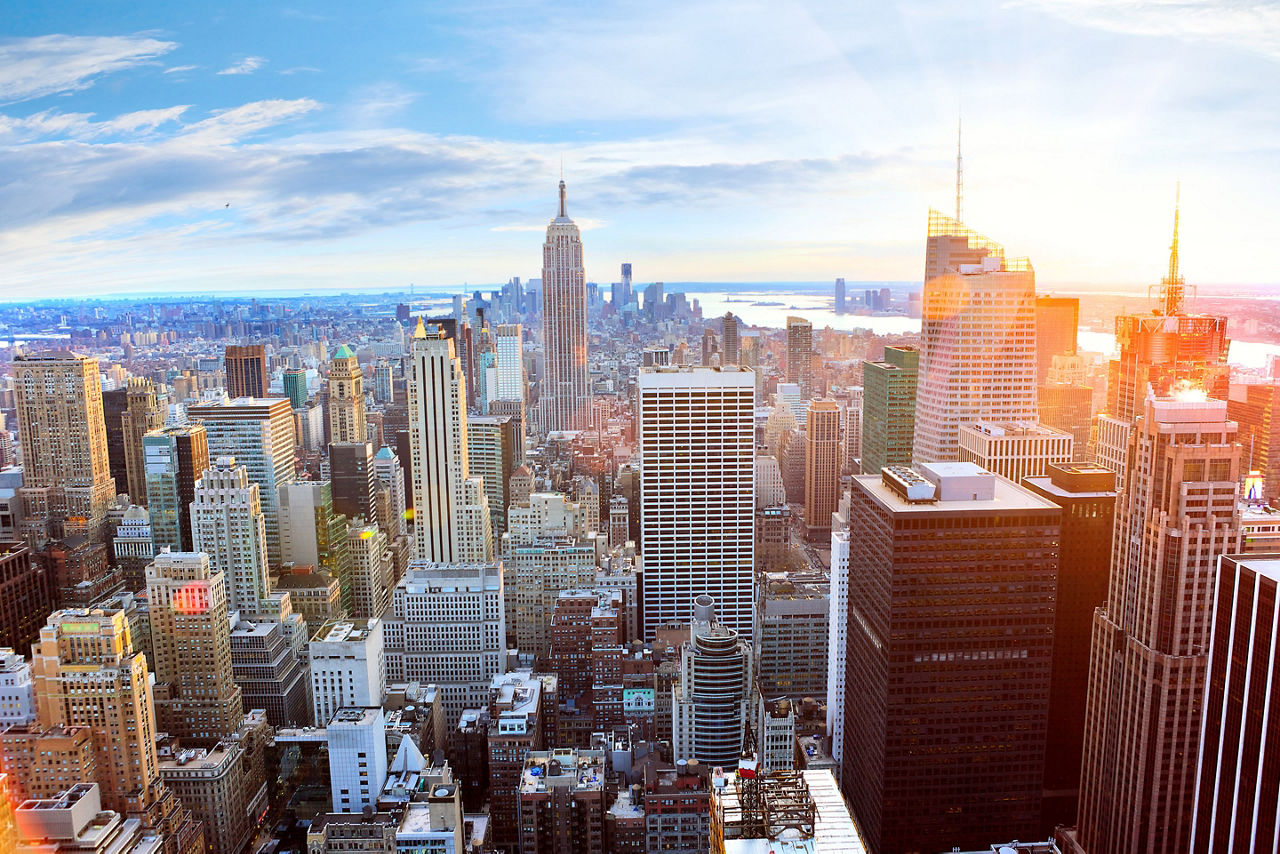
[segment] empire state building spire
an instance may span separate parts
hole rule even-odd
[[[565,181],[559,183],[559,215],[549,223],[543,250],[543,342],[546,355],[546,381],[540,393],[543,432],[587,430],[590,420],[591,399],[587,365],[586,328],[586,297],[581,238],[577,225],[567,215]]]

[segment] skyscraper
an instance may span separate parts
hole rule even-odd
[[[1037,384],[1044,385],[1048,380],[1048,372],[1054,356],[1075,355],[1077,347],[1077,333],[1079,322],[1079,299],[1072,297],[1037,296],[1035,304]]]
[[[329,450],[331,492],[334,511],[353,519],[361,518],[371,522],[376,521],[375,506],[375,477],[372,444],[362,442],[330,443]]]
[[[919,351],[913,347],[886,346],[883,359],[878,362],[863,362],[863,404],[861,450],[861,468],[864,473],[877,475],[881,468],[891,465],[910,465],[912,460],[919,358]]]
[[[1280,556],[1272,555],[1221,557],[1217,575],[1212,638],[1209,654],[1205,709],[1190,851],[1196,854],[1224,851],[1273,851],[1280,847],[1280,776],[1276,772],[1276,752],[1268,740],[1280,729],[1280,680],[1274,679],[1278,654],[1276,604],[1280,597]]]
[[[363,391],[363,374],[354,353],[347,345],[343,344],[337,349],[330,366],[328,392],[328,403],[331,443],[366,443],[368,439]]]
[[[875,853],[982,848],[992,839],[1031,838],[1038,830],[1051,671],[1060,507],[970,463],[932,463],[854,477],[850,504],[848,605],[842,782],[869,847]]]
[[[807,399],[812,393],[813,328],[810,322],[802,318],[792,316],[786,319],[787,347],[785,373],[787,383],[799,384],[802,398]]]
[[[744,736],[751,707],[752,677],[752,657],[750,644],[740,639],[737,632],[717,621],[714,601],[708,595],[698,595],[694,601],[689,640],[682,644],[680,655],[680,678],[673,693],[673,752],[676,759],[695,760],[709,766],[736,768],[743,753]]]
[[[438,684],[450,727],[455,726],[463,710],[483,708],[488,704],[491,680],[505,670],[507,647],[503,601],[503,578],[500,564],[465,564],[441,565],[415,561],[392,593],[392,607],[382,619],[387,679],[391,682],[415,681]]]
[[[1242,451],[1224,402],[1204,399],[1203,392],[1178,398],[1150,396],[1130,431],[1123,479],[1117,504],[1111,581],[1105,606],[1095,611],[1081,781],[1079,823],[1072,849],[1095,854],[1188,850],[1213,606],[1213,587],[1218,555],[1235,553],[1240,548],[1240,517],[1237,505]]]
[[[844,278],[836,278],[834,289],[834,313],[841,314],[845,313],[846,307],[846,284]]]
[[[730,312],[726,312],[722,322],[722,343],[721,366],[739,365],[740,353],[739,320]]]
[[[578,227],[567,215],[565,182],[559,183],[559,213],[549,224],[543,250],[543,269],[542,276],[545,306],[543,313],[543,342],[545,354],[545,384],[542,390],[543,424],[544,431],[584,430],[589,428],[591,395],[587,368],[586,299],[581,239]]]
[[[227,393],[232,399],[241,397],[262,398],[268,397],[269,385],[265,349],[262,344],[256,345],[227,345],[224,352],[224,361]]]
[[[1104,603],[1110,578],[1112,537],[1116,499],[1114,472],[1099,466],[1083,463],[1049,464],[1046,476],[1023,479],[1024,487],[1063,508],[1054,632],[1053,661],[1041,826],[1043,839],[1058,825],[1075,825],[1078,807],[1080,773],[1089,671],[1089,647],[1094,609]]]
[[[142,444],[148,507],[150,514],[153,541],[157,551],[166,546],[175,551],[192,551],[192,543],[189,507],[194,496],[196,482],[209,466],[208,436],[203,426],[193,424],[167,427],[143,435]]]
[[[283,388],[285,396],[289,399],[291,408],[296,410],[304,408],[308,399],[307,371],[303,369],[286,369],[283,374]]]
[[[158,402],[155,385],[150,379],[135,377],[128,379],[125,411],[122,417],[122,427],[127,483],[117,485],[117,490],[127,492],[134,503],[146,505],[147,499],[142,439],[147,432],[164,427],[164,414]]]
[[[190,510],[194,550],[208,554],[211,567],[225,576],[230,610],[256,614],[269,592],[265,523],[260,497],[260,484],[250,481],[246,467],[238,464],[234,457],[222,456],[217,459],[196,484]]]
[[[495,355],[495,365],[497,372],[496,398],[500,400],[518,400],[523,404],[526,394],[526,383],[523,357],[522,324],[500,324],[496,329],[494,337]]]
[[[230,456],[247,469],[250,480],[261,486],[260,498],[266,524],[268,556],[271,564],[279,564],[278,499],[279,489],[296,479],[294,462],[295,446],[295,433],[289,401],[283,398],[262,399],[239,398],[228,402],[193,405],[187,408],[190,421],[201,423],[207,431],[209,458]]]
[[[412,489],[414,512],[415,556],[421,560],[447,563],[485,560],[492,552],[492,545],[475,534],[476,526],[487,527],[489,522],[472,519],[474,507],[484,498],[482,483],[468,484],[468,456],[465,379],[451,339],[435,326],[429,332],[420,320],[411,342],[412,379],[409,385],[409,405]]]
[[[145,655],[134,648],[128,620],[122,611],[61,610],[50,615],[32,649],[32,666],[39,719],[42,728],[88,726],[97,752],[96,778],[105,808],[140,817],[145,825],[166,837],[165,852],[188,852],[202,831],[161,780],[155,744],[155,717]]]
[[[691,597],[705,594],[714,598],[722,622],[749,640],[751,634],[754,546],[754,374],[749,368],[666,368],[641,369],[639,375],[639,434],[637,443],[642,462],[640,509],[643,567],[644,637],[652,638],[656,625],[672,620],[689,621]]]
[[[962,264],[926,281],[924,288],[922,329],[913,454],[914,463],[956,460],[959,424],[982,419],[1005,421],[1035,421],[1038,415],[1036,395],[1035,286],[1033,269],[1025,259],[1008,260],[994,252],[985,256],[980,264]]]
[[[28,542],[37,547],[51,536],[60,537],[79,532],[98,542],[103,539],[106,513],[116,494],[115,480],[110,475],[98,361],[67,351],[53,351],[45,353],[15,356],[13,365],[18,427],[24,462],[22,494],[25,516],[22,527]]]
[[[468,465],[471,476],[482,478],[489,508],[494,539],[499,540],[506,529],[507,508],[509,504],[508,482],[516,465],[518,444],[523,440],[518,431],[519,424],[512,416],[473,416],[468,419]]]
[[[156,679],[154,691],[158,727],[170,734],[208,746],[237,731],[243,715],[241,691],[233,679],[225,574],[211,567],[207,553],[162,552],[146,570],[152,649],[151,669]]]
[[[839,497],[840,476],[843,464],[840,442],[841,409],[833,400],[817,400],[810,405],[806,429],[805,478],[805,527],[810,537],[827,535],[830,530],[832,513],[836,510]]]

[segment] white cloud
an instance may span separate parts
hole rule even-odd
[[[1114,32],[1153,37],[1172,38],[1187,42],[1207,42],[1243,48],[1274,59],[1280,59],[1280,4],[1250,0],[1012,0],[1009,5],[1035,9],[1055,16],[1074,24]]]
[[[248,56],[229,67],[215,73],[219,75],[244,75],[251,74],[263,66],[268,61],[264,58],[259,56]]]
[[[163,73],[168,74],[183,73],[197,69],[200,66],[194,65],[178,65],[180,66],[175,66],[165,69]]]
[[[55,34],[35,37],[11,39],[0,42],[0,103],[15,103],[53,94],[79,90],[89,87],[98,76],[153,62],[176,47],[175,43],[142,36],[75,36]]]
[[[182,132],[182,138],[204,144],[222,145],[236,142],[254,133],[318,109],[320,105],[312,99],[297,99],[293,100],[267,100],[248,103],[240,106],[216,112],[209,118],[186,126]]]

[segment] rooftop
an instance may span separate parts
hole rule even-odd
[[[992,489],[990,499],[949,499],[945,488],[941,500],[924,503],[909,501],[885,483],[881,475],[860,475],[853,478],[854,483],[886,509],[895,513],[922,513],[956,512],[983,513],[1059,509],[1057,505],[1012,482],[987,473]],[[941,471],[943,480],[955,474],[968,475],[985,471],[971,463],[925,464],[933,467],[935,472]]]

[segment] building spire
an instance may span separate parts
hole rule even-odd
[[[566,186],[562,176],[559,185],[559,218],[567,218],[566,207]]]
[[[1175,211],[1172,242],[1170,246],[1170,254],[1168,272],[1162,283],[1162,290],[1164,294],[1164,310],[1166,315],[1175,315],[1184,313],[1185,282],[1179,271],[1179,233],[1180,197],[1180,182],[1178,182],[1175,199]]]
[[[963,222],[963,165],[961,149],[962,133],[962,119],[958,114],[957,135],[956,181],[955,220],[958,224]]]

